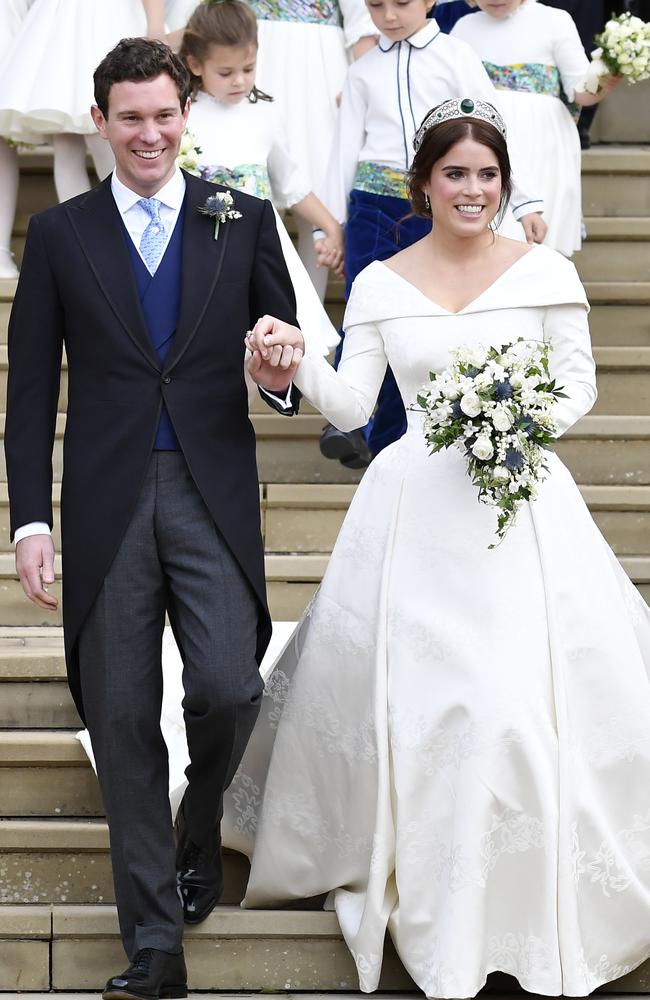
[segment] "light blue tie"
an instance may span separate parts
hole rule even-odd
[[[141,198],[138,203],[147,213],[151,220],[142,234],[140,242],[140,252],[151,274],[154,274],[162,257],[167,241],[167,235],[159,214],[161,202],[155,198]]]

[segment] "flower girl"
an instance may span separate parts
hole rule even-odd
[[[191,17],[183,36],[180,52],[193,77],[193,97],[188,126],[200,149],[198,167],[202,178],[241,190],[258,197],[271,199],[280,208],[292,208],[293,213],[325,234],[317,246],[318,260],[327,267],[340,268],[342,260],[342,229],[313,193],[288,153],[283,134],[281,119],[271,98],[256,88],[257,25],[254,13],[244,0],[219,0],[200,4]],[[298,316],[302,327],[321,332],[321,353],[328,353],[338,342],[338,336],[327,316],[281,220],[277,216],[278,230],[298,301]]]
[[[40,143],[52,137],[54,149],[54,180],[59,202],[90,189],[86,167],[86,146],[90,150],[100,179],[108,174],[113,164],[108,145],[99,139],[90,115],[93,98],[93,71],[105,53],[122,37],[148,34],[157,37],[164,36],[164,0],[34,0],[4,59],[0,76],[0,136],[18,143]],[[17,184],[11,182],[16,169],[0,157],[0,188],[11,195],[4,203],[2,212],[13,221]],[[0,233],[0,246],[5,247],[5,233]],[[19,0],[13,0],[13,7],[20,6]]]
[[[376,33],[363,0],[248,0],[258,22],[259,52],[257,78],[260,87],[276,99],[282,128],[293,156],[303,170],[309,188],[318,192],[327,161],[337,117],[337,101],[344,83],[349,60],[358,58],[375,43]],[[298,219],[298,247],[300,255],[321,298],[325,295],[327,272],[316,267],[311,228],[305,220]],[[168,0],[167,21],[171,30],[189,20],[198,0]]]
[[[480,10],[475,16],[462,18],[453,29],[453,36],[470,44],[482,61],[496,88],[510,128],[511,146],[519,149],[545,202],[545,220],[548,226],[546,244],[568,256],[581,248],[581,153],[579,135],[570,111],[561,99],[562,90],[567,99],[584,107],[598,103],[616,83],[616,78],[605,79],[597,96],[584,91],[589,63],[573,20],[568,12],[530,0],[476,0]]]

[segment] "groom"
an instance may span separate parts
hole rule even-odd
[[[258,714],[262,688],[258,667],[272,631],[266,602],[254,438],[243,375],[244,334],[264,312],[295,323],[295,301],[269,203],[237,193],[216,208],[222,219],[202,213],[208,197],[224,190],[179,171],[175,161],[189,110],[187,70],[166,45],[145,39],[124,39],[107,55],[95,73],[94,123],[114,150],[116,172],[96,189],[32,218],[10,323],[8,404],[5,441],[16,565],[26,594],[42,609],[57,609],[47,585],[54,581],[51,507],[52,463],[62,351],[66,347],[69,377],[62,500],[65,649],[71,692],[91,735],[108,822],[120,929],[131,966],[106,984],[105,998],[186,997],[186,974],[182,948],[183,920],[198,922],[217,904],[222,887],[219,828],[223,793],[235,772]],[[161,641],[167,612],[183,658],[184,710],[190,755],[189,786],[179,813],[175,849],[169,803],[167,756],[159,725],[162,692]],[[267,388],[285,396],[292,370],[271,373]],[[297,393],[270,402],[287,414],[297,408]]]

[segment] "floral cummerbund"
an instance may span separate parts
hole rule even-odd
[[[258,164],[243,164],[233,168],[217,165],[211,165],[200,168],[200,176],[205,180],[224,185],[261,199],[271,199],[271,189],[269,177],[266,166]]]
[[[408,199],[408,172],[370,161],[359,161],[354,181],[353,188],[372,194]]]
[[[561,88],[559,71],[556,66],[539,63],[498,65],[485,61],[483,64],[496,89],[522,91],[559,97]]]
[[[342,19],[339,3],[335,0],[249,0],[249,4],[253,10],[258,20],[286,21],[327,25],[342,26]]]

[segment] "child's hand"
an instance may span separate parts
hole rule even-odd
[[[599,84],[599,89],[598,93],[603,96],[613,91],[624,82],[624,77],[621,75],[610,74],[609,74],[600,79]]]
[[[343,232],[342,227],[338,226],[336,230],[330,231],[323,239],[316,241],[314,245],[316,253],[318,266],[325,266],[332,270],[339,277],[343,277]]]
[[[531,244],[535,243],[538,244],[543,243],[549,228],[539,213],[531,213],[524,216],[519,220],[524,229],[527,243]]]

